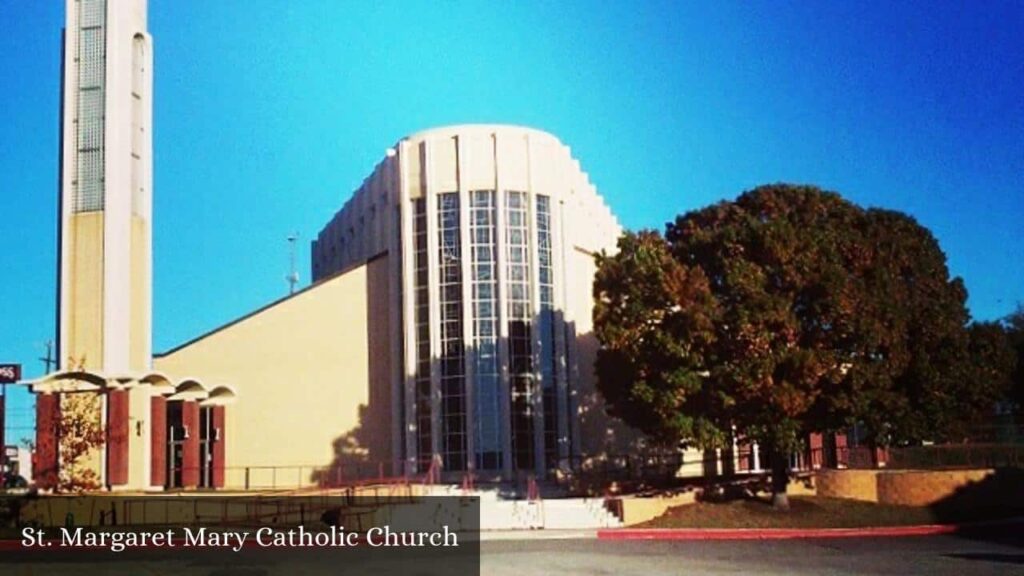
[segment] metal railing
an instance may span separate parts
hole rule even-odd
[[[810,459],[813,469],[828,468],[868,469],[878,468],[899,469],[953,469],[976,468],[1024,467],[1024,444],[977,443],[960,443],[897,447],[877,449],[862,446],[848,447],[837,447],[831,455],[826,453],[823,449],[810,450]]]
[[[829,452],[824,448],[810,449],[793,455],[790,459],[789,470],[797,473],[826,468],[868,469],[883,467],[893,469],[991,468],[1008,467],[1024,468],[1024,444],[967,442],[963,443],[885,448],[878,450],[863,446],[834,447]],[[313,465],[228,467],[223,470],[222,490],[271,490],[330,489],[377,485],[383,486],[438,483],[442,481],[442,470],[434,462],[424,473],[406,476],[399,463],[366,461],[326,467]],[[699,467],[706,472],[703,477],[765,473],[769,465],[766,459],[757,470],[737,466],[737,459],[744,455],[725,452],[719,456],[709,451],[700,459],[693,459],[692,455],[665,452],[603,455],[596,457],[575,457],[566,462],[572,470],[570,477],[575,481],[609,484],[615,482],[644,481],[673,481],[679,479],[684,469]],[[474,491],[477,478],[463,472],[460,477],[463,491]],[[201,478],[202,470],[174,469],[169,479],[181,477],[181,472],[193,471]],[[169,484],[172,489],[182,487]]]
[[[154,496],[93,497],[73,496],[7,501],[19,504],[0,519],[0,526],[35,524],[42,526],[62,526],[70,522],[77,526],[187,526],[204,524],[222,527],[282,526],[344,520],[344,526],[359,530],[374,525],[375,514],[381,507],[415,502],[416,498],[412,491],[399,494],[298,494],[272,495],[258,494],[239,496],[191,495],[168,497]],[[6,504],[1,498],[0,505]]]
[[[1024,444],[975,443],[965,443],[891,448],[889,450],[890,459],[886,464],[886,468],[905,469],[945,469],[968,468],[1024,468]]]
[[[213,488],[213,477],[218,473],[222,474],[222,480],[216,488],[243,490],[286,490],[312,488],[326,489],[388,484],[407,484],[412,480],[396,470],[392,462],[357,462],[327,467],[314,465],[256,466],[225,467],[221,471],[205,470],[199,467],[179,467],[168,470],[167,486],[171,489],[186,488],[184,479],[191,473],[199,484],[207,484],[198,486],[186,486],[190,488]],[[210,474],[209,480],[203,480],[203,473]]]

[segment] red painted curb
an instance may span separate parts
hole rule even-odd
[[[1012,524],[1014,522],[994,522],[996,523],[929,525],[881,527],[819,529],[723,529],[705,528],[667,529],[599,529],[596,536],[601,540],[767,540],[813,538],[888,537],[938,535],[950,534],[966,529],[973,529]]]
[[[60,539],[48,539],[43,541],[45,545],[28,547],[24,546],[21,540],[11,539],[7,540],[0,540],[0,552],[7,551],[26,551],[34,553],[47,553],[67,550],[90,551],[100,551],[109,550],[110,546],[60,546]],[[243,549],[273,550],[291,548],[322,548],[317,546],[261,545],[254,541],[248,540],[242,545]],[[133,546],[124,550],[149,550],[167,548],[189,548],[184,545],[185,539],[172,539],[173,544],[162,546],[148,545]],[[363,540],[361,537],[353,547],[364,546]],[[199,547],[200,550],[211,550],[219,547]],[[230,546],[220,547],[220,548],[230,550]]]

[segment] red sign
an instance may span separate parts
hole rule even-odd
[[[0,364],[0,383],[14,383],[20,381],[21,377],[21,364]]]

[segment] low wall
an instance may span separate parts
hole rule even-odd
[[[632,495],[619,498],[622,521],[625,526],[631,526],[643,523],[663,515],[671,508],[694,503],[701,499],[702,491],[698,489],[667,495],[640,496]],[[787,489],[789,495],[816,495],[813,479],[809,478],[791,479]],[[758,492],[759,495],[766,496],[769,492]]]
[[[877,477],[880,471],[876,470],[837,470],[828,469],[817,472],[815,479],[815,485],[819,496],[851,499],[872,502],[878,502],[878,496]]]
[[[1024,506],[1024,470],[965,469],[961,470],[824,470],[818,473],[816,480],[818,495],[830,497],[860,500],[885,504],[915,506],[949,505],[966,506]]]
[[[789,483],[787,489],[787,494],[791,496],[814,496],[818,494],[818,489],[816,483],[816,478],[812,476],[797,478],[792,478]],[[763,494],[770,495],[767,491]]]
[[[621,498],[622,521],[624,525],[629,526],[643,523],[663,515],[669,508],[694,503],[698,494],[694,491],[668,496],[661,496],[645,497],[629,496]]]
[[[331,500],[343,502],[358,498],[364,503],[381,504],[381,509],[396,502],[404,503],[425,494],[421,486],[396,485],[392,486],[367,486],[344,490],[320,491],[312,493],[200,492],[133,494],[104,492],[81,495],[46,495],[30,498],[17,497],[21,504],[18,516],[21,523],[47,527],[72,526],[102,526],[131,524],[182,525],[195,525],[202,519],[230,519],[234,522],[256,519],[262,522],[272,518],[276,522],[319,520],[319,514]]]
[[[993,482],[996,472],[992,469],[974,470],[924,471],[894,471],[878,475],[878,499],[879,503],[919,506],[928,506],[952,497],[962,490],[967,491],[973,486],[981,486]],[[981,493],[977,497],[982,500],[986,499]]]

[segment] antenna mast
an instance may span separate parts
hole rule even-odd
[[[286,278],[289,284],[289,295],[294,294],[297,285],[299,281],[299,275],[296,269],[296,260],[295,245],[299,235],[297,231],[287,236],[287,241],[289,242],[290,264],[290,271]]]

